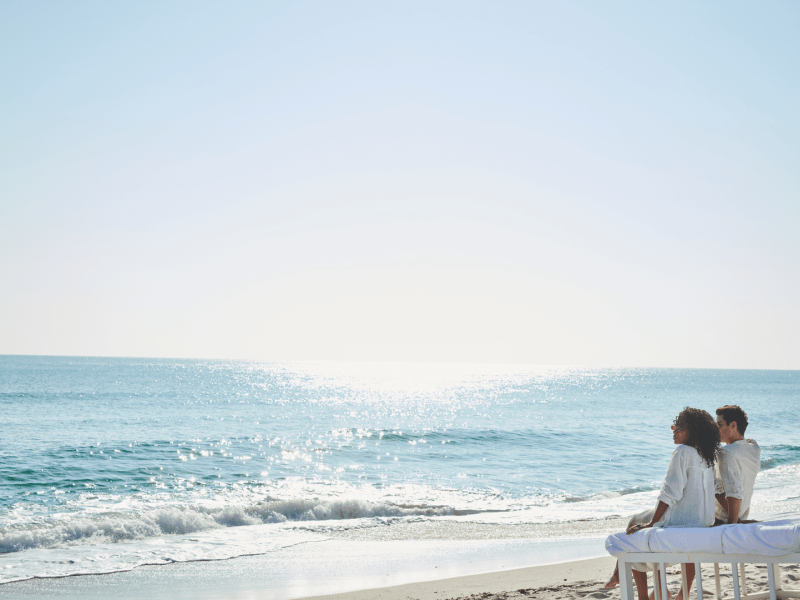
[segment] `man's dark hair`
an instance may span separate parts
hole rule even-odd
[[[736,422],[738,431],[739,434],[744,435],[745,432],[748,425],[748,417],[744,410],[737,405],[726,405],[716,409],[716,415],[721,416],[727,425],[732,422]]]
[[[677,429],[687,429],[689,434],[685,445],[694,447],[709,467],[713,466],[720,447],[720,434],[718,426],[711,415],[704,410],[686,407],[675,419],[674,424]]]

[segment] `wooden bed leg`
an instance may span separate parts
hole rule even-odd
[[[734,589],[734,596],[735,600],[741,600],[741,595],[738,575],[737,570],[737,563],[731,563],[732,573],[732,577]]]
[[[659,563],[660,571],[659,576],[659,580],[662,588],[661,592],[661,596],[662,600],[669,600],[668,595],[668,591],[666,577],[666,568],[665,563]]]
[[[767,568],[773,569],[774,573],[776,591],[782,590],[782,585],[780,575],[780,563],[774,563]]]
[[[687,576],[683,564],[681,566],[681,587],[683,592],[683,596],[684,600],[689,600],[689,593]]]
[[[653,580],[654,600],[661,600],[660,584],[659,581],[658,565],[654,565]]]
[[[620,570],[619,569],[620,580],[621,600],[635,600],[632,577],[632,569],[629,563],[620,560],[619,564]]]
[[[714,563],[714,570],[716,590],[716,600],[722,600],[721,589],[720,576],[719,567],[719,563]]]
[[[767,565],[769,590],[769,594],[770,600],[777,600],[775,570],[773,565]],[[781,577],[777,576],[778,582],[780,582],[780,578]]]
[[[697,598],[699,600],[703,600],[702,579],[701,567],[701,563],[695,563],[696,580]],[[685,596],[685,599],[688,600],[688,596]]]
[[[739,567],[740,587],[742,597],[746,600],[748,599],[748,591],[746,582],[745,563],[739,563]]]

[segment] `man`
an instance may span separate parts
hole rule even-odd
[[[743,438],[748,424],[747,414],[737,405],[727,405],[716,409],[716,420],[720,433],[721,442],[726,445],[721,448],[715,468],[716,470],[715,493],[717,501],[715,514],[716,524],[744,522],[748,518],[755,479],[760,467],[760,448],[755,440]]]

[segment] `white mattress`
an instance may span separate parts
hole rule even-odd
[[[788,519],[743,525],[741,524],[704,528],[648,528],[627,536],[624,532],[608,536],[605,545],[607,550],[613,557],[629,552],[689,553],[742,554],[756,554],[768,556],[777,556],[800,552],[800,519]]]

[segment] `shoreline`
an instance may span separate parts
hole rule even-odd
[[[543,587],[550,591],[579,587],[581,597],[589,593],[595,598],[609,598],[613,595],[619,596],[619,588],[604,590],[603,585],[614,569],[615,559],[609,556],[542,565],[436,580],[411,583],[383,588],[374,588],[329,595],[309,596],[296,600],[441,600],[455,598],[484,597],[488,594],[501,597],[516,593],[521,596],[520,590],[535,591],[541,595]]]
[[[539,600],[620,600],[620,586],[608,591],[603,587],[615,567],[615,559],[608,555],[518,567],[513,563],[529,564],[537,559],[531,555],[519,556],[520,549],[541,550],[544,540],[494,540],[480,544],[488,556],[473,564],[474,572],[464,575],[464,560],[475,554],[458,550],[464,541],[378,542],[327,540],[323,542],[299,544],[285,551],[213,561],[200,561],[144,566],[118,573],[34,579],[0,585],[0,596],[24,599],[97,600],[111,598],[123,600],[509,600],[532,598]],[[751,594],[767,588],[767,571],[763,565],[747,565],[747,586]],[[797,589],[800,584],[800,565],[783,565],[780,579],[784,589]],[[667,568],[668,587],[676,593],[680,586],[680,566]],[[704,590],[714,590],[713,567],[707,563],[702,570]],[[720,565],[723,593],[732,589],[732,580],[729,565]],[[428,562],[428,570],[409,570],[410,558]],[[572,540],[572,552],[578,545],[585,546],[588,540]],[[385,578],[376,574],[377,565],[388,571]],[[325,561],[313,562],[320,557],[328,557]],[[510,567],[498,569],[502,562]],[[339,554],[331,554],[332,549],[340,550]]]
[[[301,543],[272,552],[223,560],[179,562],[143,566],[115,573],[32,579],[7,583],[0,586],[0,596],[35,599],[96,600],[112,597],[125,600],[189,599],[193,600],[244,599],[294,600],[305,598],[355,594],[366,598],[382,589],[433,589],[429,597],[442,598],[437,582],[460,582],[462,591],[488,583],[495,590],[495,583],[524,573],[536,573],[535,577],[524,576],[518,585],[534,586],[543,580],[555,584],[560,576],[560,565],[593,564],[599,560],[611,565],[600,570],[610,573],[614,560],[602,555],[604,538],[571,539],[415,540],[372,541],[332,538],[324,540]],[[575,579],[570,566],[570,573],[560,578]]]
[[[619,588],[609,591],[603,587],[614,568],[615,559],[606,553],[604,528],[616,525],[615,520],[532,528],[508,524],[465,523],[453,518],[426,522],[412,522],[390,527],[371,527],[340,531],[328,537],[304,540],[266,552],[218,560],[203,558],[183,562],[168,558],[175,543],[197,543],[193,536],[181,536],[148,550],[150,556],[160,561],[117,572],[27,579],[0,584],[0,596],[24,599],[101,600],[112,597],[121,600],[311,600],[367,600],[373,598],[388,600],[500,600],[536,596],[542,600],[580,600],[588,596],[597,600],[619,599]],[[789,585],[800,580],[800,565],[790,565],[786,571]],[[9,558],[24,559],[25,555],[0,555],[0,570],[12,567]],[[270,526],[250,526],[252,536],[266,536]],[[515,537],[519,533],[533,530],[552,537]],[[88,563],[97,558],[96,548],[84,547]],[[47,550],[32,550],[28,560],[39,560]],[[766,571],[754,579],[753,584],[766,585]],[[69,556],[48,555],[55,564],[67,560]],[[109,545],[108,552],[121,551]],[[559,537],[569,531],[571,537]],[[704,579],[710,576],[704,567]]]
[[[616,600],[621,597],[620,585],[608,591],[604,586],[614,568],[615,558],[608,556],[599,558],[537,566],[520,569],[375,589],[370,589],[333,595],[308,597],[296,600],[513,600],[534,597],[538,600],[582,600],[586,598]],[[749,564],[745,566],[747,593],[765,592],[769,587],[766,565]],[[782,589],[800,593],[800,565],[781,565],[780,585]],[[720,564],[721,593],[729,598],[734,588],[730,565]],[[704,594],[714,593],[714,574],[712,565],[706,563],[701,570]],[[674,597],[680,589],[680,567],[676,565],[666,570],[668,586]],[[695,582],[688,597],[696,598],[697,588]]]

